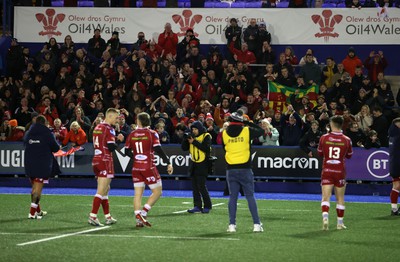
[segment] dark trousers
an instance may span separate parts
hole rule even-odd
[[[212,205],[209,193],[206,184],[206,178],[208,177],[201,175],[193,175],[192,178],[192,183],[193,199],[194,205],[195,207],[212,209]],[[204,207],[203,205],[204,202]]]

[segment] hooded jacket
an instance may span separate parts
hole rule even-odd
[[[205,156],[205,160],[201,162],[195,162],[191,161],[191,165],[189,169],[190,176],[191,175],[200,175],[207,176],[209,173],[209,162],[208,160],[210,156],[211,152],[211,135],[205,135],[203,140],[200,142],[195,139],[192,144],[194,147],[203,152],[204,152]],[[206,130],[202,123],[198,121],[194,121],[191,126],[191,130],[196,127],[199,131],[199,134],[195,137],[199,137],[206,133]],[[190,144],[187,139],[183,139],[182,144],[181,146],[182,150],[186,151],[190,150]]]
[[[33,124],[30,128],[25,135],[24,140],[25,154],[24,163],[26,175],[32,178],[47,178],[52,177],[61,173],[58,163],[54,157],[52,152],[56,152],[59,150],[59,146],[55,139],[55,138],[50,129],[45,126],[41,124]]]

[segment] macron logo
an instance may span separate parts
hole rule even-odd
[[[120,153],[121,151],[124,155],[125,153],[125,148],[124,146],[121,150],[117,151],[115,151],[119,162],[121,166],[123,172],[125,172],[128,165],[130,161],[130,157],[129,156],[125,156]]]

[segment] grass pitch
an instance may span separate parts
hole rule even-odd
[[[228,220],[227,199],[213,199],[213,204],[217,204],[210,214],[202,214],[174,213],[193,207],[189,198],[162,198],[150,212],[148,218],[154,227],[137,229],[135,225],[131,197],[110,197],[110,209],[114,217],[118,219],[118,223],[102,230],[83,233],[81,231],[97,229],[87,224],[87,217],[91,208],[92,196],[65,196],[45,195],[42,199],[42,207],[50,213],[41,220],[27,220],[30,200],[30,195],[6,195],[1,195],[2,213],[0,219],[0,261],[229,261],[387,261],[396,257],[398,244],[397,231],[400,217],[390,217],[390,204],[346,203],[345,222],[348,230],[336,231],[336,210],[331,208],[330,231],[321,231],[321,224],[320,202],[258,200],[259,211],[264,227],[264,233],[253,233],[251,217],[244,199],[239,200],[236,233],[227,233]],[[50,238],[54,238],[46,241],[20,246],[20,244]],[[104,217],[99,215],[100,220],[104,222]]]

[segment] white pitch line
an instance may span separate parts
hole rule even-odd
[[[173,239],[190,240],[222,240],[237,241],[241,239],[236,238],[220,238],[202,237],[183,237],[165,236],[143,236],[144,238],[148,238],[165,239]]]
[[[93,235],[81,235],[81,237],[100,237],[121,238],[144,238],[161,239],[165,239],[196,240],[221,240],[232,241],[236,241],[241,240],[238,238],[233,238],[229,237],[227,238],[221,237],[223,238],[201,237],[196,237],[174,236],[161,236],[153,235],[155,236],[129,235],[123,235],[103,234],[97,234]],[[54,235],[56,234],[48,233],[42,233],[38,234],[34,233],[20,233],[4,232],[0,232],[0,235],[33,235],[31,234],[38,235]],[[98,230],[101,228],[95,228]],[[101,227],[102,229],[105,227]]]
[[[172,213],[175,214],[184,213],[188,211],[186,210],[182,210],[180,211],[176,211]],[[213,206],[213,207],[222,205],[225,203],[218,203],[211,206]]]
[[[71,236],[78,235],[91,232],[97,231],[109,228],[111,226],[104,226],[106,227],[102,227],[86,230],[72,233],[64,234],[52,237],[41,239],[17,244],[17,246],[22,246],[34,244],[43,242],[48,241],[54,240],[56,239],[63,238]]]

